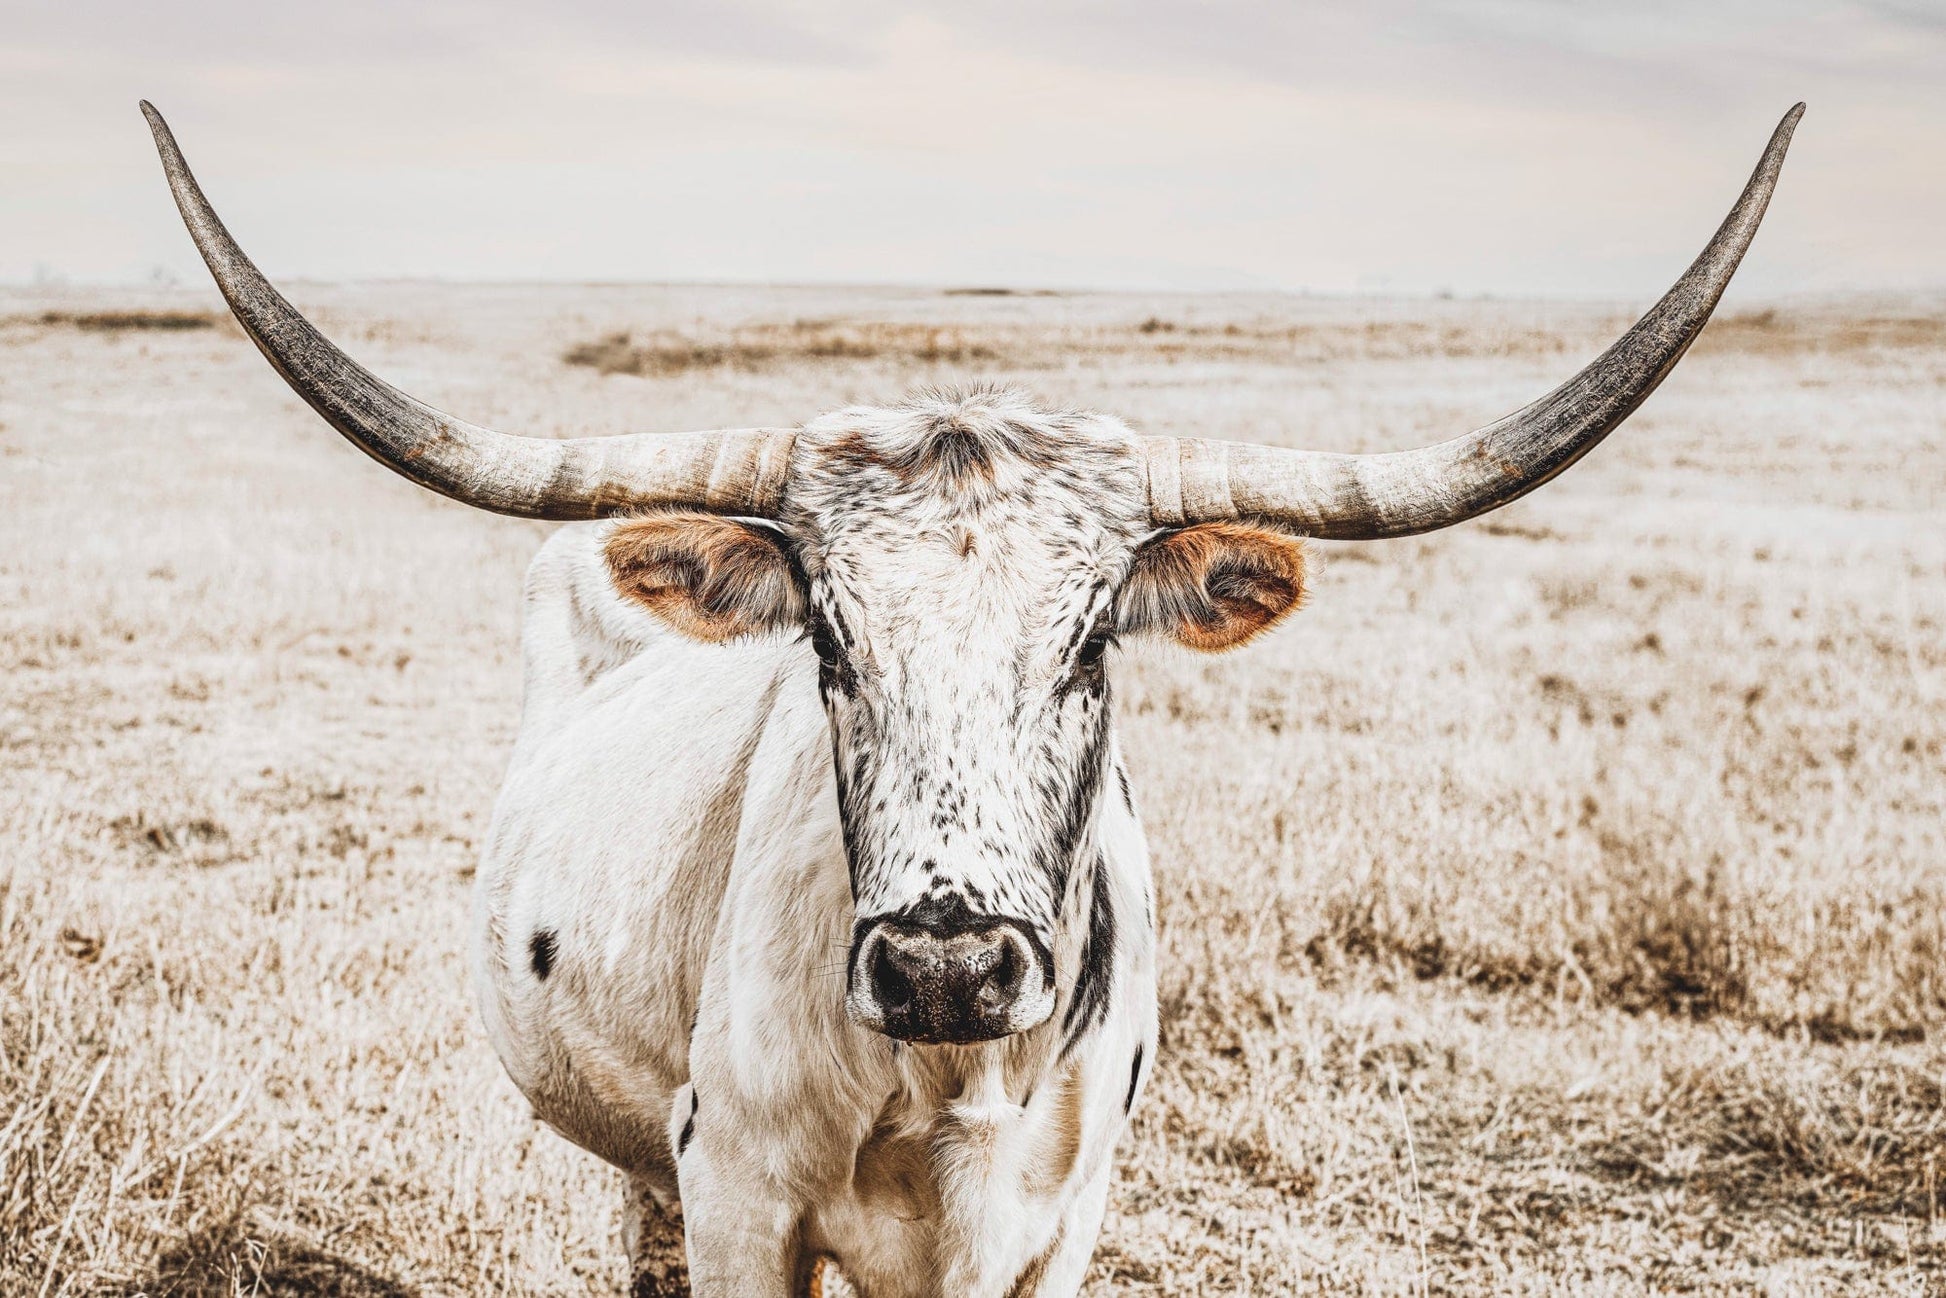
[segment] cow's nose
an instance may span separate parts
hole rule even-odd
[[[917,1043],[976,1042],[1005,1036],[1044,1021],[1052,1009],[1051,983],[1030,944],[1012,924],[994,924],[948,933],[883,921],[867,930],[856,954],[849,1005],[853,1018],[890,1036]]]

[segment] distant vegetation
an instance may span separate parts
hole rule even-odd
[[[663,379],[716,368],[764,373],[795,365],[879,363],[896,367],[977,367],[983,371],[1057,369],[1078,359],[1309,365],[1430,358],[1591,356],[1632,318],[1621,313],[1597,321],[1590,332],[1511,322],[1498,326],[1444,312],[1423,317],[1296,323],[1273,318],[1187,319],[1148,314],[1117,322],[1007,317],[940,322],[828,319],[762,321],[724,329],[616,331],[573,345],[561,354],[564,363],[606,373]],[[1946,318],[1922,312],[1848,313],[1764,310],[1721,315],[1703,333],[1699,350],[1782,356],[1813,353],[1905,352],[1946,348]],[[993,297],[1016,295],[1008,289],[951,289],[948,296]]]
[[[217,326],[226,318],[214,312],[171,310],[109,310],[85,312],[50,310],[31,318],[31,322],[50,327],[65,327],[99,333],[112,333],[136,331],[179,331],[209,329]]]
[[[1001,352],[990,344],[969,340],[961,329],[946,326],[818,321],[796,321],[787,323],[752,325],[710,338],[656,335],[640,339],[623,331],[571,347],[562,357],[567,364],[591,367],[605,374],[669,377],[692,370],[725,367],[758,370],[796,361],[858,361],[885,358],[930,363],[955,363],[1001,360]]]

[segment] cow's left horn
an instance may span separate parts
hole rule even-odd
[[[1576,376],[1530,405],[1488,426],[1440,444],[1396,453],[1349,455],[1197,439],[1144,438],[1151,516],[1161,526],[1253,517],[1282,523],[1311,536],[1342,541],[1394,537],[1442,529],[1511,502],[1566,469],[1627,418],[1670,372],[1703,328],[1758,228],[1804,105],[1799,103],[1783,117],[1740,198],[1704,251],[1671,290],[1623,336]]]
[[[145,100],[143,107],[181,216],[238,322],[291,388],[351,442],[403,476],[461,502],[504,514],[547,519],[587,519],[652,504],[675,504],[752,517],[772,516],[779,511],[794,434],[787,430],[761,429],[557,439],[510,436],[452,418],[395,389],[344,354],[289,304],[237,246],[199,188],[162,116]]]

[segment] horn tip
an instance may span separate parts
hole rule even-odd
[[[166,154],[167,146],[173,145],[173,133],[160,113],[150,101],[143,99],[138,104],[159,147],[163,147]]]

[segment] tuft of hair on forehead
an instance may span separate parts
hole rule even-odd
[[[820,467],[843,475],[874,474],[890,489],[949,500],[978,499],[996,491],[1015,489],[1026,476],[1076,464],[1076,459],[1105,451],[1127,453],[1133,441],[1124,429],[1101,417],[1045,409],[1016,387],[922,388],[893,407],[844,409],[806,429],[820,452]]]

